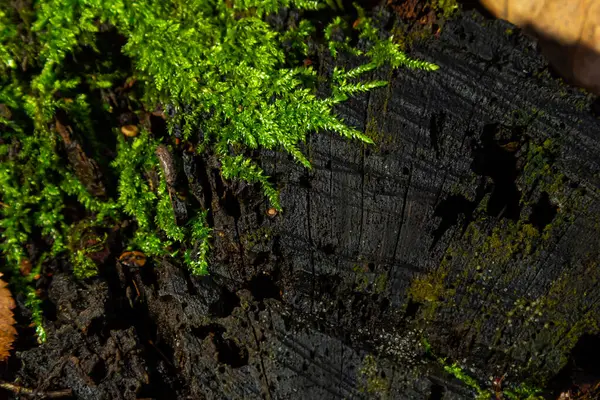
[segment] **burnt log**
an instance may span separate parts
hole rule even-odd
[[[472,398],[473,388],[449,374],[432,354],[458,365],[484,389],[493,387],[489,377],[506,376],[502,384],[511,388],[525,382],[544,386],[549,397],[574,382],[576,372],[589,381],[600,379],[598,368],[582,361],[581,345],[598,344],[600,221],[600,126],[595,97],[559,82],[531,40],[507,23],[468,10],[445,25],[439,38],[416,45],[412,54],[440,65],[435,73],[406,70],[377,72],[373,77],[390,80],[389,86],[350,100],[338,109],[339,116],[374,138],[376,145],[363,145],[323,131],[310,137],[305,150],[314,167],[307,171],[280,152],[262,152],[259,161],[281,190],[282,214],[267,215],[268,204],[257,187],[229,190],[209,162],[195,168],[203,178],[203,201],[210,206],[214,235],[209,275],[199,279],[166,259],[145,267],[136,278],[140,301],[127,302],[116,272],[109,268],[90,284],[57,272],[50,284],[48,301],[54,307],[48,322],[48,343],[18,351],[16,375],[28,386],[46,390],[69,387],[78,399],[190,398],[227,399],[303,399],[380,398],[411,399]],[[332,61],[323,56],[319,71],[332,70]]]

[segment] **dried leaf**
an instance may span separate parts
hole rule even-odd
[[[14,327],[15,322],[12,311],[15,307],[15,303],[9,290],[6,283],[0,278],[0,361],[4,361],[9,357],[15,337],[17,333]],[[3,275],[1,272],[0,277]]]
[[[131,267],[135,266],[139,267],[143,267],[146,263],[146,258],[145,254],[139,251],[129,251],[121,254],[119,260],[123,263]]]
[[[600,95],[600,0],[480,0],[484,5],[499,18],[505,19],[514,24],[530,31],[539,38],[544,54],[558,71],[569,80]]]
[[[138,135],[139,129],[136,125],[125,125],[121,127],[121,133],[128,137],[134,137]]]

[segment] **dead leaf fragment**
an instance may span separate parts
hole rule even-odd
[[[19,267],[20,271],[23,276],[27,276],[31,273],[32,267],[31,261],[26,258],[25,258],[23,259],[22,259],[19,265]]]
[[[146,263],[146,258],[145,254],[139,251],[128,251],[120,254],[119,260],[123,263],[131,267],[143,267]]]
[[[125,125],[121,127],[121,131],[125,136],[130,137],[136,137],[139,131],[138,127],[135,125]]]
[[[9,357],[13,342],[17,333],[14,327],[15,322],[12,310],[15,308],[15,303],[9,290],[6,283],[0,278],[0,361],[4,361]],[[0,277],[3,275],[1,272]]]

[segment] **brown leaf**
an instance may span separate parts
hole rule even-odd
[[[138,135],[139,129],[136,125],[125,125],[121,127],[121,133],[128,137],[134,137]]]
[[[15,322],[12,311],[15,307],[15,303],[9,290],[6,283],[0,278],[0,361],[4,361],[9,357],[15,337],[17,333],[14,327]],[[1,272],[0,277],[3,275]]]
[[[600,95],[600,0],[481,0],[482,4],[497,16],[523,28],[538,37],[544,54],[552,64],[566,79]]]
[[[119,260],[123,263],[129,266],[134,267],[132,266],[143,267],[146,263],[146,258],[145,254],[139,251],[128,251],[120,254]]]

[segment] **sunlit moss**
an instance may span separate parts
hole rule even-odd
[[[268,23],[266,16],[287,7],[303,12],[327,7],[324,3],[307,0],[282,0],[229,2],[204,0],[180,1],[142,0],[134,3],[124,0],[42,0],[34,3],[17,2],[0,10],[0,179],[1,249],[11,267],[16,269],[21,261],[29,257],[27,246],[41,239],[32,237],[37,232],[53,257],[67,252],[78,278],[91,277],[97,269],[88,248],[73,245],[69,206],[81,208],[85,219],[98,226],[108,221],[117,227],[124,218],[132,221],[134,229],[127,246],[144,251],[149,256],[178,254],[194,275],[207,273],[210,232],[206,222],[207,210],[195,209],[188,213],[193,222],[181,227],[175,219],[166,182],[154,152],[164,140],[142,126],[137,137],[127,139],[114,127],[103,127],[102,134],[116,135],[108,141],[101,137],[95,116],[112,114],[112,105],[107,100],[128,82],[136,81],[136,89],[126,96],[131,111],[152,110],[159,104],[165,109],[169,133],[183,140],[193,141],[197,152],[216,155],[220,162],[222,177],[258,183],[273,207],[281,209],[277,187],[250,156],[255,149],[272,149],[286,152],[308,169],[311,164],[301,149],[309,132],[334,131],[349,139],[372,143],[370,138],[335,116],[335,106],[351,96],[386,85],[384,81],[362,79],[371,71],[382,66],[436,70],[436,64],[410,58],[395,45],[392,37],[378,30],[360,7],[361,21],[353,27],[341,17],[325,21],[325,39],[319,37],[311,22],[303,18],[283,31]],[[342,54],[358,57],[363,63],[353,68],[336,67],[329,83],[332,95],[323,98],[316,95],[317,71],[303,60],[310,55],[309,42],[330,48],[336,57]],[[79,166],[63,156],[68,147],[79,149],[86,159],[95,159],[117,178],[118,192],[116,198],[92,194]],[[123,38],[122,54],[102,51],[102,36],[108,29]],[[60,135],[57,127],[59,113],[68,120],[77,138]],[[350,45],[352,34],[361,41],[361,50]],[[94,55],[94,62],[78,56],[83,52]],[[159,176],[155,186],[149,176]],[[116,150],[108,145],[116,140]]]

